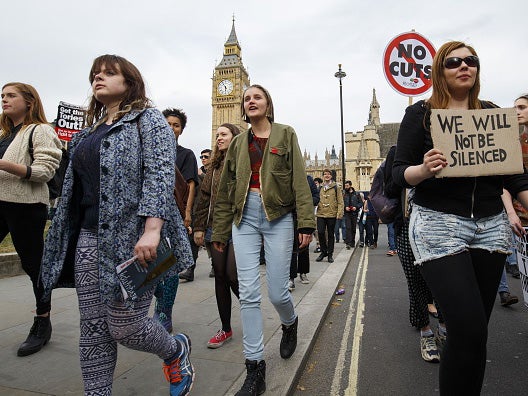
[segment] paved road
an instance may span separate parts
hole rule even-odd
[[[340,284],[347,290],[343,296],[335,296],[323,323],[312,352],[306,360],[306,366],[296,385],[295,396],[310,395],[427,395],[438,394],[438,364],[427,363],[421,359],[419,347],[419,333],[409,326],[407,286],[398,258],[386,256],[384,226],[380,226],[380,248],[375,250],[367,249],[356,250]],[[528,395],[528,310],[522,302],[507,308],[501,307],[497,298],[489,329],[487,370],[482,395]],[[520,281],[507,275],[511,291],[522,299]]]
[[[332,264],[315,262],[315,254],[311,253],[310,285],[298,284],[293,294],[299,316],[299,340],[297,352],[288,360],[279,359],[278,349],[281,333],[277,316],[267,299],[263,299],[265,351],[268,370],[266,395],[342,395],[348,387],[350,395],[421,395],[437,393],[437,365],[425,363],[420,356],[417,332],[408,325],[406,284],[398,259],[385,256],[385,226],[380,226],[380,246],[377,250],[359,249],[346,251],[343,244],[336,244],[336,261]],[[40,353],[24,358],[15,357],[18,344],[24,339],[31,324],[33,304],[29,279],[25,276],[0,279],[0,395],[30,396],[39,395],[78,395],[82,393],[77,347],[78,337],[78,315],[75,291],[67,289],[56,290],[53,297],[53,333],[51,342]],[[243,361],[238,303],[234,303],[233,312],[234,340],[217,350],[206,349],[206,342],[219,327],[212,279],[208,278],[209,266],[205,253],[201,251],[195,282],[180,285],[173,316],[176,330],[190,334],[193,341],[193,361],[197,374],[193,395],[233,395],[239,388],[245,376]],[[527,388],[528,358],[528,309],[520,304],[507,309],[497,304],[490,327],[488,367],[483,395],[524,395]],[[157,357],[119,347],[118,363],[115,374],[114,395],[167,395],[167,385],[161,373],[161,363]],[[520,293],[519,281],[509,277],[513,293]],[[343,296],[335,296],[334,291],[341,285],[347,290]],[[266,294],[265,280],[262,289]]]
[[[82,395],[82,387],[77,348],[79,329],[79,317],[75,292],[71,289],[59,289],[53,293],[52,316],[53,332],[51,342],[39,353],[23,358],[15,356],[18,346],[25,338],[33,320],[34,303],[29,279],[26,275],[0,279],[0,395],[32,396],[37,395]],[[245,371],[238,303],[234,301],[232,324],[234,331],[233,340],[217,350],[207,349],[206,342],[220,327],[214,293],[214,280],[208,277],[210,267],[205,251],[200,251],[194,283],[180,283],[173,315],[175,331],[188,333],[192,339],[192,361],[196,370],[196,379],[192,395],[233,395],[240,387],[245,377]],[[343,249],[344,244],[337,244],[335,263],[315,263],[315,253],[311,254],[310,284],[304,285],[298,283],[293,295],[299,317],[299,335],[301,339],[296,352],[289,361],[279,358],[280,326],[277,314],[268,302],[265,281],[262,277],[265,353],[267,368],[267,395],[286,395],[290,389],[327,308],[352,252]],[[114,395],[166,395],[168,387],[162,374],[160,359],[155,356],[119,347],[117,368],[115,372]],[[262,265],[261,274],[266,269]]]

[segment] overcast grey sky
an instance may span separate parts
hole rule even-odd
[[[344,125],[346,131],[362,130],[367,121],[372,89],[376,87],[382,122],[400,122],[409,99],[394,91],[387,83],[382,70],[382,56],[386,46],[394,36],[413,29],[429,39],[437,49],[447,40],[462,40],[474,46],[481,60],[481,98],[491,100],[503,107],[511,107],[515,97],[528,90],[528,49],[526,27],[528,4],[526,0],[483,1],[479,0],[428,2],[379,0],[375,2],[349,0],[185,1],[94,0],[85,2],[60,0],[27,0],[16,2],[3,2],[0,29],[2,56],[0,63],[1,82],[22,81],[34,85],[40,93],[49,121],[55,118],[59,100],[85,106],[90,92],[88,73],[94,57],[106,53],[113,53],[126,57],[140,69],[146,81],[149,95],[157,107],[175,106],[184,109],[190,119],[179,143],[198,152],[209,144],[211,129],[211,78],[216,64],[221,60],[224,43],[230,32],[233,13],[238,38],[242,48],[242,58],[253,83],[259,83],[268,88],[274,100],[276,121],[292,125],[298,133],[302,150],[321,154],[333,144],[340,149],[339,86],[334,74],[340,62],[348,76],[343,80]]]

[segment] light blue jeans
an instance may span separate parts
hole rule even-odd
[[[267,221],[260,195],[249,191],[240,224],[232,227],[232,234],[238,275],[242,324],[243,328],[243,346],[246,359],[259,361],[263,359],[263,321],[261,311],[260,248],[263,239],[266,261],[266,278],[269,298],[279,315],[281,322],[287,326],[293,324],[296,318],[292,297],[288,290],[288,285],[294,233],[292,214],[289,213],[271,222]]]
[[[504,268],[502,274],[498,289],[498,292],[509,292],[509,288],[507,280],[506,273],[506,272]]]

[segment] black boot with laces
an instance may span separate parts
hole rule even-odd
[[[234,396],[255,396],[260,395],[264,393],[266,389],[265,381],[265,377],[266,365],[264,359],[259,362],[255,360],[248,360],[246,359],[245,363],[247,370],[247,374],[246,378],[242,387]]]
[[[33,354],[37,352],[49,341],[51,336],[52,328],[49,316],[45,317],[41,316],[36,316],[27,338],[20,346],[16,354],[21,357],[26,356]]]
[[[282,324],[283,335],[280,344],[280,355],[283,359],[287,359],[291,357],[296,349],[297,343],[297,335],[298,321],[298,317],[296,317],[295,321],[292,325],[288,326]]]

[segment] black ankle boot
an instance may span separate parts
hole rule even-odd
[[[288,327],[282,324],[283,335],[280,344],[280,356],[285,359],[287,359],[291,357],[295,350],[297,345],[297,335],[298,321],[298,317],[296,317],[295,322]]]
[[[194,272],[196,265],[192,265],[192,266],[185,270],[179,274],[179,279],[185,280],[189,282],[192,282],[194,279]]]
[[[244,383],[242,387],[234,396],[255,396],[263,394],[266,390],[265,379],[266,365],[264,359],[259,362],[255,360],[248,360],[246,359],[245,363],[247,370],[247,375]]]
[[[323,260],[327,255],[326,253],[322,252],[321,253],[321,254],[317,257],[315,261],[319,262]]]
[[[36,316],[27,338],[20,346],[16,354],[21,357],[30,355],[35,353],[39,351],[50,339],[52,331],[52,328],[49,316],[45,317],[40,316]]]

